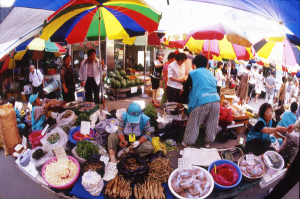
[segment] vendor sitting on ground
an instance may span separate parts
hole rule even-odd
[[[290,108],[291,112],[287,111],[281,116],[281,120],[279,121],[278,126],[282,126],[287,127],[291,125],[291,124],[295,124],[296,120],[297,122],[297,117],[295,115],[298,108],[298,106],[297,102],[294,102],[292,103]]]
[[[150,132],[150,126],[149,117],[141,113],[141,106],[135,102],[130,104],[126,112],[122,114],[119,124],[117,133],[113,133],[109,135],[108,140],[108,148],[110,157],[110,161],[115,163],[117,162],[116,158],[116,154],[118,150],[119,145],[121,149],[118,153],[118,157],[120,157],[124,154],[127,147],[132,146],[132,149],[129,150],[128,153],[138,153],[142,157],[152,153],[154,149],[151,143]]]
[[[11,96],[10,98],[9,96],[9,103],[11,103],[14,109],[16,114],[17,126],[19,133],[22,138],[23,134],[25,137],[28,137],[28,127],[27,123],[24,123],[25,116],[25,114],[22,118],[20,113],[19,111],[15,106],[15,98]]]
[[[246,143],[246,148],[248,152],[253,152],[253,154],[257,156],[262,154],[269,150],[274,150],[274,149],[270,147],[271,143],[270,138],[270,134],[277,133],[277,132],[286,133],[288,130],[288,128],[279,126],[276,127],[277,124],[273,118],[272,120],[273,111],[272,107],[269,103],[265,103],[260,106],[259,111],[259,117],[260,117],[257,122],[250,130],[247,136]]]
[[[45,99],[43,102],[43,104],[38,96],[38,92],[37,94],[32,94],[29,99],[29,102],[33,105],[32,110],[31,117],[32,127],[32,131],[41,130],[43,129],[46,124],[46,118],[45,114],[46,114],[51,105],[55,105],[57,101],[53,100]]]

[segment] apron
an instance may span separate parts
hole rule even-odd
[[[67,90],[68,88],[68,93],[74,93],[75,91],[75,87],[73,79],[73,72],[71,72],[68,68],[68,67],[67,68],[68,70],[66,71],[64,75],[65,75],[65,83]]]
[[[32,125],[32,131],[41,130],[45,127],[44,126],[46,119],[45,114],[44,116],[43,114],[37,122],[34,118],[34,111],[36,107],[35,105],[32,109],[31,119]]]

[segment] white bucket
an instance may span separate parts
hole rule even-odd
[[[266,166],[266,170],[267,168],[266,173],[269,175],[274,175],[278,171],[282,169],[283,169],[285,162],[284,164],[284,160],[281,155],[274,151],[268,151],[266,152],[265,152],[263,156],[264,156],[264,162]],[[281,166],[277,169],[274,168],[269,166],[269,165],[266,160],[267,157],[268,159],[268,155],[272,155],[274,154],[278,155],[276,156],[280,158],[282,162]]]

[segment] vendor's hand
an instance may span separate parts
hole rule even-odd
[[[55,100],[51,100],[50,103],[52,105],[56,105],[57,101]]]
[[[137,148],[140,144],[140,142],[138,141],[134,141],[136,142],[132,143],[132,147],[135,148]]]
[[[292,124],[287,127],[287,132],[290,133],[294,130],[295,126],[296,125]]]
[[[278,126],[277,129],[278,131],[282,133],[285,133],[289,130],[285,127]]]
[[[85,83],[85,81],[81,82],[81,87],[84,87]]]
[[[123,148],[128,146],[128,142],[124,140],[123,140],[121,141],[120,141],[119,145],[122,149]]]
[[[68,89],[66,88],[64,88],[64,93],[68,93]]]

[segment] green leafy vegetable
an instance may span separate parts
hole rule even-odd
[[[85,140],[78,142],[76,145],[76,154],[80,157],[86,159],[90,156],[96,154],[100,153],[99,152],[99,151],[98,147],[91,142],[86,140]]]
[[[148,104],[143,110],[144,114],[148,116],[149,117],[151,118],[149,119],[155,120],[157,117],[157,112],[153,104]]]

